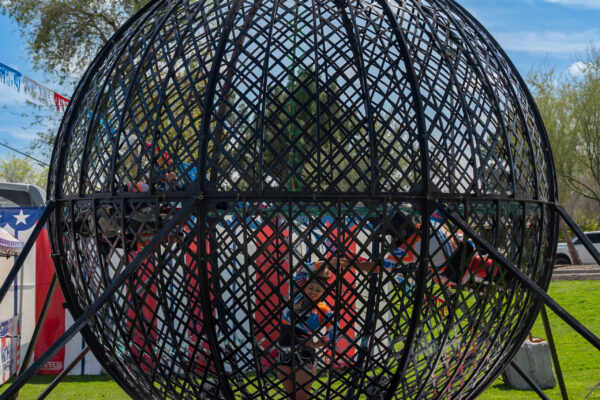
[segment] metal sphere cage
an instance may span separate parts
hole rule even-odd
[[[290,398],[374,398],[474,398],[494,380],[524,340],[540,304],[481,244],[488,243],[541,287],[548,288],[557,233],[556,184],[548,140],[530,94],[510,61],[483,27],[455,2],[447,0],[372,1],[354,0],[234,0],[214,1],[154,0],[128,21],[99,53],[81,81],[61,125],[52,160],[48,190],[57,207],[50,219],[52,247],[60,282],[71,314],[81,316],[123,274],[129,274],[92,318],[83,332],[87,342],[108,373],[134,398]],[[306,289],[326,267],[329,281],[319,280],[322,294],[311,298]],[[291,343],[282,343],[282,331],[292,328]],[[308,314],[299,313],[297,304],[307,305]],[[308,327],[308,315],[318,322]]]

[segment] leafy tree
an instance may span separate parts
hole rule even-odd
[[[575,206],[573,199],[579,196],[594,201],[600,207],[600,49],[591,44],[587,52],[581,77],[575,77],[558,74],[552,70],[540,71],[529,76],[529,83],[533,92],[550,140],[556,168],[558,181],[559,197],[572,214]],[[571,242],[566,225],[561,223],[561,233],[567,243],[574,262],[578,263],[579,258]]]
[[[18,183],[34,184],[44,188],[46,185],[48,171],[47,167],[42,168],[30,162],[30,161],[12,156],[9,156],[4,159],[0,159],[0,180],[5,182]]]
[[[550,142],[557,174],[559,199],[567,199],[571,190],[565,177],[574,174],[578,140],[574,130],[572,106],[569,101],[573,96],[573,88],[571,80],[558,74],[551,69],[531,74],[528,81],[535,97],[536,103],[545,126]],[[581,264],[580,258],[573,244],[565,223],[561,220],[560,231],[566,242],[574,264]]]
[[[145,4],[147,0],[0,0],[0,12],[8,16],[16,22],[23,37],[27,39],[29,52],[34,62],[34,67],[58,78],[60,84],[73,85],[101,47],[122,24]],[[48,115],[47,110],[43,110],[38,107],[32,113],[33,120],[31,125],[38,130],[38,138],[31,143],[31,150],[49,160],[60,119]]]
[[[304,69],[288,77],[288,82],[276,85],[272,88],[265,114],[265,144],[264,162],[267,169],[280,185],[284,185],[290,190],[295,191],[312,190],[305,183],[315,188],[320,185],[319,190],[334,188],[345,190],[364,190],[367,184],[365,179],[360,179],[356,168],[353,168],[351,160],[355,157],[360,159],[353,161],[360,166],[358,170],[367,170],[369,166],[356,154],[360,153],[360,147],[365,145],[355,127],[360,125],[358,113],[340,101],[338,83],[334,81],[324,88],[320,87],[317,105],[317,87],[314,70]]]
[[[127,19],[145,4],[145,0],[0,0],[0,11],[13,19],[19,25],[21,33],[28,40],[30,52],[36,67],[59,77],[62,82],[77,78],[92,60],[96,52]]]
[[[590,45],[584,65],[583,71],[583,77],[575,82],[573,95],[571,99],[573,112],[574,127],[579,139],[576,161],[579,173],[565,176],[566,181],[573,190],[584,197],[593,200],[600,206],[600,48]]]
[[[528,82],[534,94],[536,102],[547,132],[550,142],[558,179],[559,198],[566,199],[571,190],[565,177],[572,176],[576,170],[578,146],[578,137],[575,131],[575,124],[571,99],[575,97],[573,83],[571,79],[552,70],[545,70],[530,75]]]

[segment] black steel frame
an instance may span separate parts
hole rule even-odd
[[[52,158],[48,186],[51,242],[56,273],[75,324],[0,397],[10,397],[65,343],[79,330],[104,368],[132,398],[287,398],[282,380],[316,398],[423,398],[477,397],[511,361],[544,303],[598,349],[600,340],[548,296],[559,218],[563,217],[578,236],[583,235],[557,203],[556,177],[548,139],[531,95],[505,53],[484,28],[454,1],[274,0],[229,0],[223,1],[153,0],[132,17],[99,53],[78,86],[62,121]],[[303,301],[324,323],[309,334],[292,334],[292,353],[310,354],[309,341],[331,335],[333,339],[316,349],[316,370],[294,355],[289,368],[276,361],[285,349],[281,316],[300,304],[289,293],[312,261],[333,272],[322,298]],[[307,315],[289,312],[289,323],[302,329]],[[298,382],[290,370],[309,372],[311,385]],[[369,270],[367,260],[379,266]]]
[[[87,322],[110,297],[110,292],[97,301],[87,315],[78,319],[74,324],[74,328],[69,329],[39,360],[28,368],[33,349],[36,345],[40,330],[44,323],[47,309],[52,299],[57,280],[54,275],[25,357],[21,369],[17,375],[17,379],[0,398],[4,399],[17,398],[19,389],[61,348],[77,333],[81,331]],[[591,333],[586,333],[583,325],[558,305],[550,298],[530,279],[522,276],[514,266],[500,256],[498,258],[500,265],[509,270],[543,302],[576,331],[593,345],[598,348],[599,339]],[[172,221],[159,232],[153,240],[123,272],[107,292],[116,290],[125,279],[138,268],[143,259],[157,246],[160,241],[177,223],[193,205],[193,200],[190,200]],[[552,359],[559,384],[562,398],[566,400],[568,396],[561,370],[547,315],[544,306],[541,311],[545,331],[551,348]],[[44,399],[81,360],[91,350],[87,346],[49,385],[37,399]],[[584,241],[586,237],[577,225],[563,209],[561,215],[594,258],[600,265],[600,257],[593,252],[593,245]],[[509,363],[542,399],[549,399],[538,385],[514,362]],[[16,262],[11,273],[18,273],[33,245],[26,245]],[[45,224],[44,213],[27,243],[34,243]],[[455,222],[468,232],[470,228],[456,215],[452,216],[450,212],[443,206],[438,204],[441,209],[448,213],[449,218],[456,218]],[[494,248],[482,241],[487,250],[494,256]],[[47,209],[53,210],[54,205],[50,202]],[[246,390],[244,399],[251,397]]]

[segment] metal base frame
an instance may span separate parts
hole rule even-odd
[[[149,254],[158,246],[160,242],[192,208],[197,200],[190,199],[178,212],[156,235],[153,239],[123,271],[112,283],[102,295],[68,330],[55,344],[32,365],[26,369],[34,347],[45,319],[47,307],[50,302],[56,286],[56,274],[53,279],[45,301],[43,310],[40,315],[25,360],[17,378],[5,392],[0,396],[0,400],[17,398],[19,389],[59,350],[77,333],[85,327],[89,318],[93,316],[109,299],[111,294],[115,292],[138,267]],[[437,207],[487,251],[504,268],[531,291],[539,300],[549,307],[578,333],[595,347],[600,349],[600,339],[593,334],[571,315],[550,298],[544,291],[495,250],[491,245],[477,235],[462,218],[442,204],[436,203]],[[563,400],[567,400],[568,397],[550,327],[545,309],[541,307],[541,313],[543,318],[544,326],[551,348],[552,357],[561,391]],[[46,220],[48,214],[44,213],[33,233],[6,280],[11,283],[10,276],[18,273],[22,265]],[[595,250],[592,244],[585,241],[585,235],[561,207],[557,206],[561,211],[561,215],[575,234],[584,244],[596,261],[600,264],[600,256]],[[60,382],[77,363],[89,352],[90,348],[86,347],[78,357],[60,374],[53,381],[38,399],[44,399]],[[509,363],[536,392],[540,398],[546,400],[550,400],[531,378],[515,363]],[[54,209],[54,204],[50,203],[47,208],[49,213]]]

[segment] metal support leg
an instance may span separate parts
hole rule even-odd
[[[547,400],[551,400],[549,398],[543,391],[517,364],[513,361],[509,365],[515,369],[515,370],[538,395],[541,399]]]
[[[151,241],[140,251],[133,261],[127,265],[123,272],[114,279],[96,301],[90,305],[65,333],[37,360],[21,375],[17,378],[7,390],[0,396],[0,400],[6,400],[12,398],[13,395],[28,382],[35,373],[71,339],[78,333],[88,324],[88,320],[96,314],[100,309],[121,286],[125,283],[127,279],[146,259],[161,243],[163,238],[167,236],[170,232],[189,212],[198,200],[190,197],[173,218],[168,221],[155,235]]]
[[[553,363],[562,397],[563,400],[568,400],[568,396],[561,368],[559,362],[558,356],[554,342],[548,318],[545,307],[541,307],[541,314],[545,332],[550,348]]]
[[[32,356],[44,323],[58,282],[58,278],[55,272],[46,295],[45,301],[42,309],[39,316],[26,353],[23,362],[19,371],[18,375],[21,375],[26,369],[30,361]]]
[[[55,272],[47,292],[45,300],[29,344],[23,362],[19,371],[18,372],[17,377],[24,373],[30,361],[32,356],[44,323],[57,285],[58,279]],[[12,399],[18,399],[18,393],[17,391]]]
[[[78,355],[76,359],[59,374],[55,378],[48,386],[44,391],[36,400],[42,400],[46,398],[51,392],[64,378],[86,355],[90,350],[90,349],[87,345],[84,350]]]
[[[476,244],[482,248],[497,262],[510,273],[533,294],[553,311],[585,339],[600,351],[600,339],[563,308],[532,280],[508,260],[493,246],[474,231],[467,222],[462,219],[457,213],[450,210],[440,202],[434,201],[439,210],[469,236]]]

